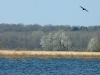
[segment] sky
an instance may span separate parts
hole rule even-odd
[[[0,24],[3,23],[13,24],[17,24],[21,23],[25,25],[33,24],[46,25],[50,25],[48,24],[55,25],[62,25],[79,26],[91,26],[100,25],[100,0],[37,0],[35,3],[34,0],[0,0]],[[89,12],[84,11],[78,6],[81,6],[87,9]]]

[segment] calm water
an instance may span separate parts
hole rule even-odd
[[[98,59],[85,60],[83,59],[67,59],[61,58],[63,59],[26,59],[18,60],[20,59],[15,60],[0,58],[0,75],[100,75],[100,60]]]

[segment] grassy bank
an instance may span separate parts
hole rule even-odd
[[[96,58],[100,58],[100,52],[74,52],[60,51],[23,51],[9,50],[0,50],[0,57],[3,58],[83,58],[87,59]]]

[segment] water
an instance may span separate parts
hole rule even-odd
[[[85,60],[83,59],[64,59],[66,58],[58,59],[19,59],[15,60],[0,58],[0,75],[100,75],[100,60],[98,59]]]

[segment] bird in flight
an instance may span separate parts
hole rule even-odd
[[[81,9],[86,11],[89,12],[88,10],[81,6],[79,7],[83,8]]]
[[[36,0],[33,1],[36,2]]]

